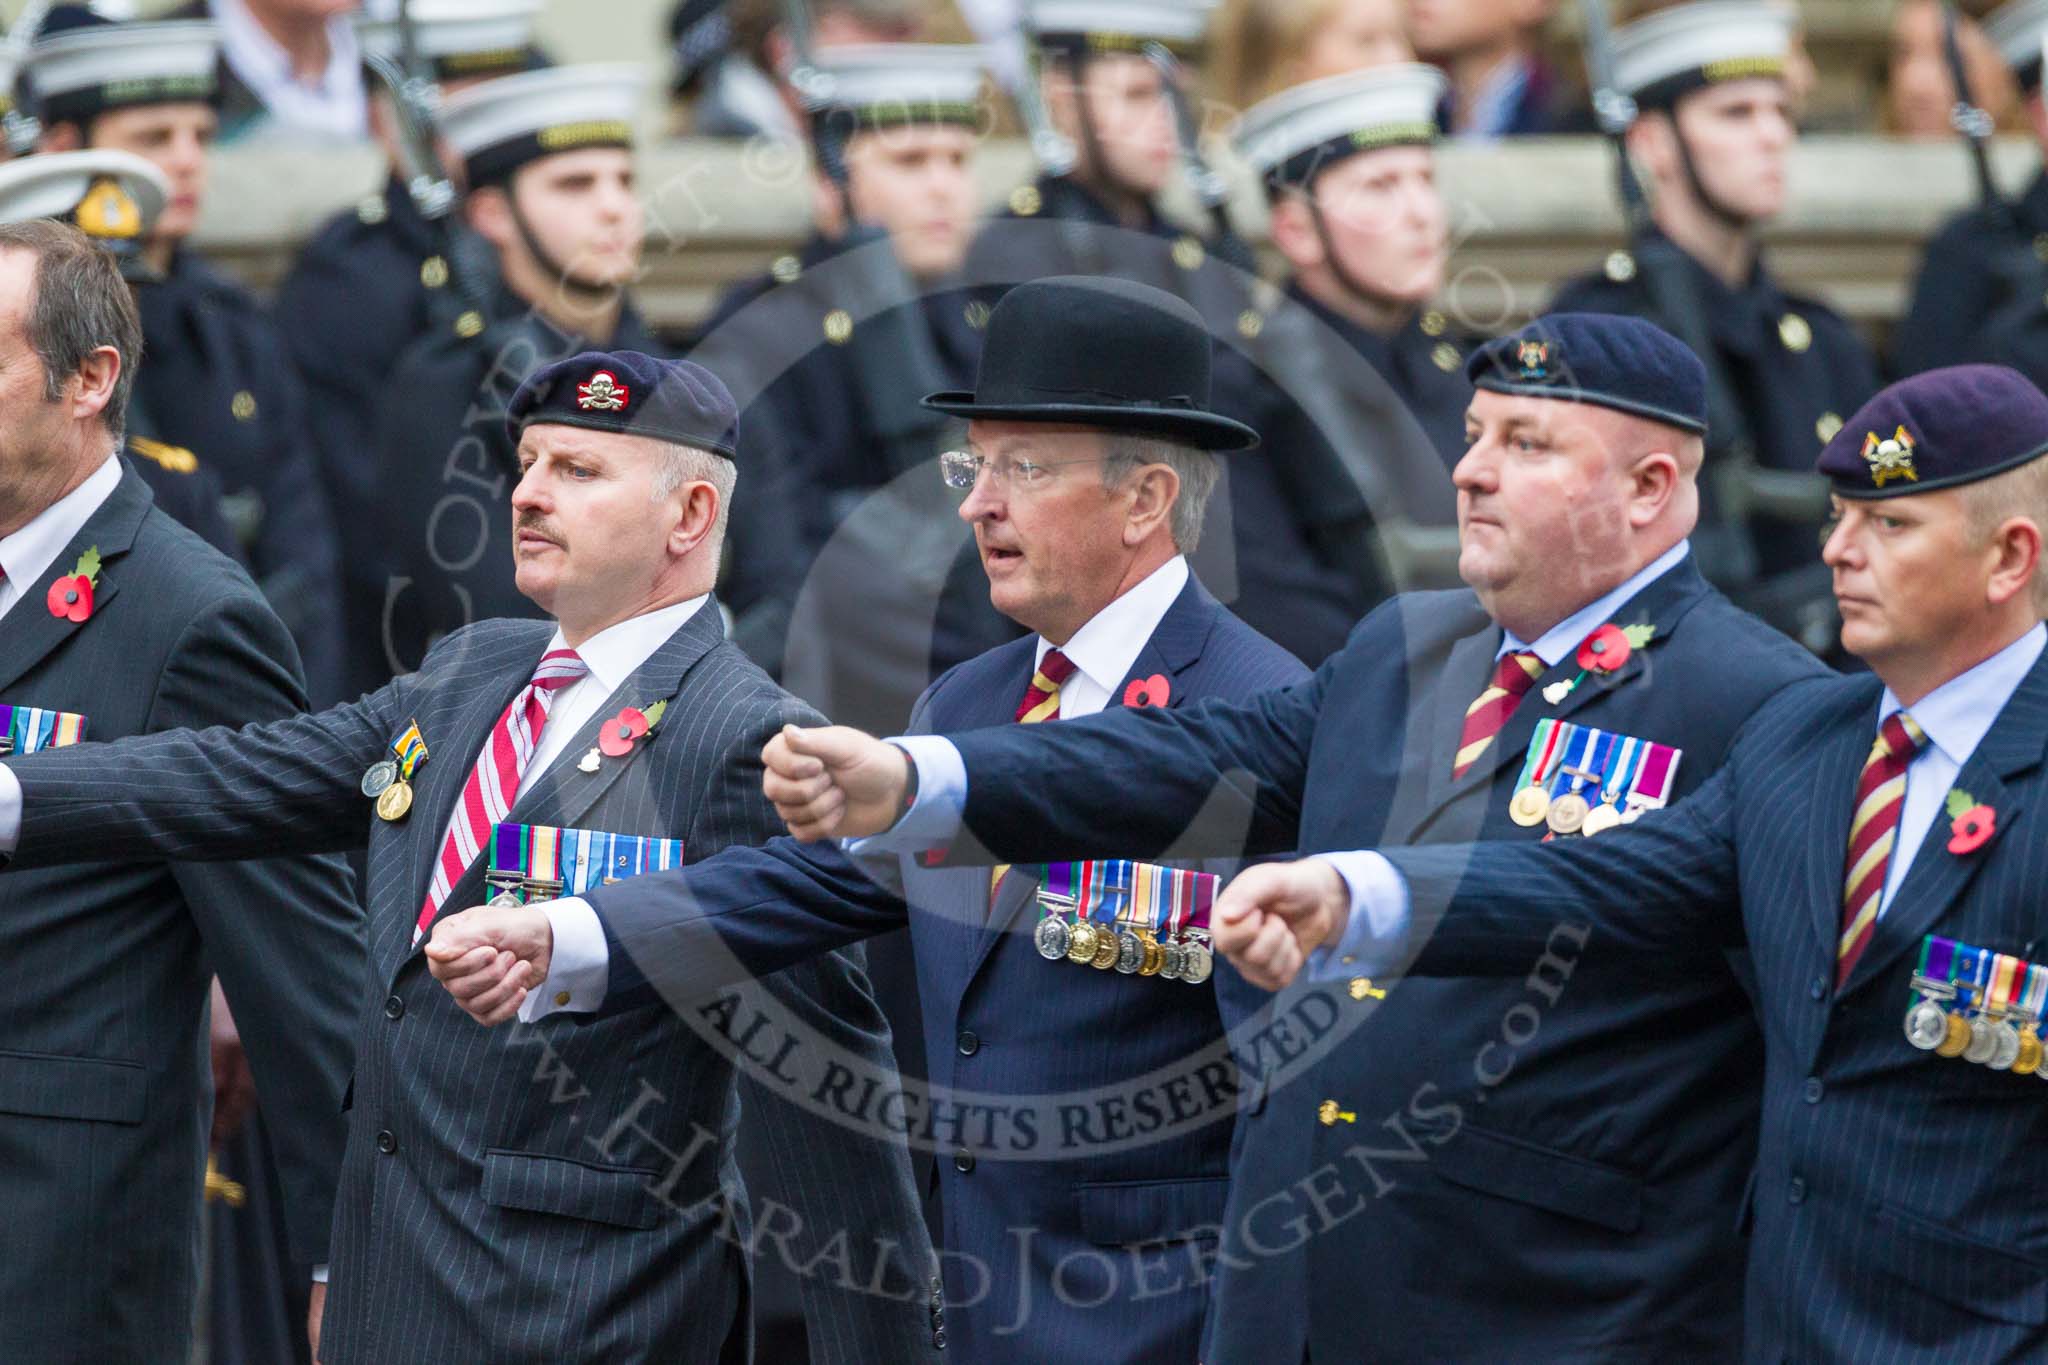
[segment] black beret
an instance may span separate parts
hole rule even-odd
[[[1949,488],[1994,476],[2048,454],[2048,397],[2017,370],[1997,365],[1965,365],[1924,372],[1883,389],[1852,416],[1821,452],[1817,467],[1841,497],[1855,499],[1887,498]]]
[[[1476,388],[1502,393],[1595,404],[1703,435],[1707,428],[1706,373],[1702,362],[1683,343],[1652,323],[1625,315],[1581,314],[1545,314],[1514,334],[1491,341],[1473,352],[1466,364],[1467,377]]]
[[[669,360],[633,351],[587,352],[541,367],[520,384],[507,411],[507,428],[515,444],[529,424],[549,423],[649,437],[707,450],[729,458],[736,457],[737,417],[735,402],[724,384],[706,368],[689,361]]]

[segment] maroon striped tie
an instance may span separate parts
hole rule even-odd
[[[1492,681],[1467,710],[1452,772],[1459,779],[1488,748],[1545,668],[1541,657],[1530,651],[1519,651],[1500,658]]]
[[[1900,711],[1885,720],[1859,777],[1845,866],[1843,924],[1838,946],[1837,991],[1843,986],[1871,938],[1881,904],[1905,793],[1907,768],[1927,737],[1907,713]]]
[[[1076,670],[1076,665],[1057,649],[1051,649],[1040,662],[1016,712],[1016,723],[1032,724],[1059,719],[1060,688]],[[992,869],[990,887],[992,900],[1011,865],[999,864]]]

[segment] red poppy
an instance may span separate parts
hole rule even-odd
[[[1623,629],[1608,623],[1593,632],[1580,647],[1576,657],[1579,667],[1590,672],[1609,673],[1616,671],[1626,663],[1632,651],[1630,642]]]
[[[92,580],[83,573],[59,578],[52,583],[47,598],[48,608],[52,615],[75,622],[84,622],[91,615],[94,605]]]
[[[1170,684],[1163,675],[1155,674],[1141,680],[1134,680],[1128,685],[1123,698],[1123,704],[1127,707],[1164,707],[1170,698]]]
[[[636,741],[648,733],[649,725],[646,715],[636,707],[625,707],[616,717],[605,723],[600,733],[599,746],[603,753],[612,757],[623,757],[631,752]]]
[[[1996,831],[1995,809],[1980,803],[1955,818],[1951,826],[1952,837],[1946,846],[1951,853],[1965,855],[1975,852],[1991,839]]]

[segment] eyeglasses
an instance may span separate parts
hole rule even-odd
[[[1030,493],[1044,488],[1053,481],[1053,471],[1074,465],[1100,463],[1101,457],[1052,462],[1044,462],[1003,457],[993,460],[971,451],[957,450],[943,453],[940,457],[941,472],[947,487],[964,492],[974,488],[985,469],[999,488],[1012,493]]]

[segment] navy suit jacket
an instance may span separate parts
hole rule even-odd
[[[1737,972],[1718,951],[1648,964],[1568,933],[1529,952],[1515,981],[1352,982],[1283,996],[1276,1012],[1289,1031],[1255,1061],[1207,1354],[1209,1362],[1352,1359],[1366,1340],[1387,1359],[1497,1359],[1506,1345],[1537,1360],[1728,1359],[1736,1352],[1742,1249],[1735,1225],[1757,1114],[1761,1046]],[[1108,828],[1137,856],[1176,835],[1204,844],[1234,836],[1253,853],[1540,836],[1510,823],[1505,811],[1535,724],[1551,716],[1681,747],[1680,784],[1703,780],[1741,726],[1771,694],[1820,665],[1705,585],[1688,559],[1644,587],[1614,618],[1654,625],[1655,637],[1609,680],[1588,679],[1555,706],[1539,690],[1578,672],[1571,659],[1545,675],[1463,779],[1451,777],[1465,710],[1489,679],[1501,636],[1469,591],[1407,595],[1374,612],[1309,684],[1240,704],[1073,723],[1054,734],[981,732],[956,737],[969,774],[966,826],[998,856],[1020,860],[1093,852]],[[1089,769],[1140,775],[1129,783],[1051,790],[1028,775]]]
[[[2048,1205],[2039,1168],[2048,1128],[2041,1081],[1914,1050],[1901,1029],[1919,944],[1931,932],[2033,961],[2048,943],[2048,766],[2048,658],[2042,659],[2017,690],[1953,785],[1996,810],[1997,835],[1976,853],[1951,853],[1938,817],[1842,991],[1832,987],[1847,839],[1858,776],[1878,727],[1879,682],[1869,676],[1802,684],[1775,702],[1744,731],[1724,768],[1682,805],[1595,840],[1533,849],[1497,845],[1389,852],[1414,892],[1416,937],[1428,939],[1414,970],[1521,973],[1560,918],[1573,918],[1652,968],[1712,945],[1746,941],[1755,964],[1767,1054],[1755,1190],[1744,1356],[1752,1361],[2019,1362],[2048,1356]]]
[[[9,761],[24,789],[19,865],[138,855],[221,859],[284,846],[338,850],[368,845],[369,979],[351,971],[361,994],[348,1138],[334,1220],[333,1281],[322,1345],[326,1365],[655,1361],[707,1365],[747,1342],[747,1256],[772,1252],[801,1270],[812,1360],[857,1363],[928,1358],[929,1247],[903,1144],[849,1136],[783,1080],[826,1056],[887,1073],[889,1036],[853,957],[826,957],[682,1014],[657,1005],[595,1022],[566,1016],[486,1031],[460,1012],[412,944],[413,929],[451,812],[498,718],[530,677],[554,630],[546,621],[490,621],[444,638],[421,668],[355,703],[269,725],[174,731],[112,745],[85,744]],[[815,719],[724,640],[716,603],[707,603],[622,684],[508,814],[516,822],[681,837],[688,859],[767,835],[774,814],[760,791],[760,748],[783,723]],[[429,748],[410,815],[396,822],[371,819],[357,781],[413,720]],[[582,769],[604,718],[667,698],[666,723],[625,758]],[[740,1123],[767,1130],[767,1163],[778,1178],[756,1239],[734,1153]],[[476,906],[486,897],[481,858],[452,887],[446,906]]]
[[[929,868],[910,858],[856,863],[833,845],[806,845],[785,837],[756,849],[735,849],[681,873],[607,887],[591,896],[613,946],[610,1007],[655,989],[676,999],[702,988],[711,961],[765,972],[836,943],[910,925],[933,1092],[904,1125],[937,1152],[948,1337],[961,1359],[977,1362],[1193,1360],[1226,1188],[1237,1079],[1222,1036],[1255,1009],[1261,995],[1227,970],[1207,989],[1044,961],[1033,948],[1037,878],[1021,868],[1006,877],[991,911],[988,867]],[[1192,578],[1142,649],[1126,681],[1166,677],[1171,713],[1210,697],[1237,701],[1306,676],[1300,664],[1236,619]],[[1010,728],[1034,668],[1035,639],[1022,639],[954,668],[933,684],[913,715],[912,731]],[[720,951],[705,952],[689,933],[710,918],[719,928]],[[846,1088],[849,1116],[890,1123]],[[1085,779],[1079,768],[1039,775],[1056,789]]]

